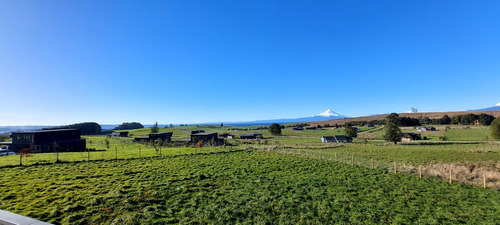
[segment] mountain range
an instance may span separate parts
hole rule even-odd
[[[500,110],[500,106],[498,104],[497,106],[485,108],[481,109],[471,110],[468,111],[495,111]]]
[[[283,124],[288,123],[304,123],[308,122],[317,123],[323,121],[327,121],[336,119],[355,120],[357,118],[353,118],[343,115],[339,114],[335,112],[330,109],[313,116],[297,118],[274,119],[264,120],[244,121],[238,122],[222,122],[226,125],[240,126],[257,125],[269,125],[273,123]],[[13,131],[26,131],[39,130],[43,128],[54,127],[52,126],[43,126],[0,126],[0,134],[7,134]],[[445,114],[453,115],[456,114],[463,114],[466,112],[496,111],[500,111],[500,103],[495,106],[486,108],[457,112],[426,113],[419,113],[428,116],[435,114],[441,116]],[[119,124],[100,124],[103,130],[115,128]],[[375,117],[383,119],[385,115],[379,114],[381,115],[375,115],[369,116],[363,119],[375,119]],[[220,123],[199,123],[204,124],[216,125],[221,124]],[[145,128],[153,126],[151,125],[144,125]],[[160,127],[164,127],[168,125],[165,124],[164,125],[160,125]],[[414,114],[408,114],[407,116],[416,115]],[[358,118],[359,121],[362,118]],[[176,123],[175,126],[179,126]]]
[[[251,125],[269,125],[273,123],[283,124],[286,123],[292,123],[311,122],[315,122],[335,119],[349,118],[346,116],[342,115],[335,112],[330,109],[327,110],[319,114],[307,117],[295,118],[274,119],[264,120],[258,120],[242,122],[226,122],[223,124],[230,125],[238,126]]]

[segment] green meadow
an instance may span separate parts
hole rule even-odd
[[[452,185],[438,179],[419,179],[414,176],[401,174],[397,175],[380,170],[376,170],[329,161],[261,151],[245,151],[228,153],[180,156],[42,165],[1,169],[2,175],[0,185],[0,208],[56,224],[152,224],[183,223],[222,224],[251,223],[268,224],[272,223],[297,224],[339,223],[364,224],[396,223],[401,224],[417,223],[426,224],[493,224],[497,222],[500,211],[500,195],[499,191],[456,183]]]
[[[256,132],[264,134],[264,140],[227,139],[225,146],[206,146],[200,148],[166,145],[156,150],[151,144],[134,142],[132,138],[149,134],[150,129],[130,130],[129,138],[110,138],[103,136],[86,136],[87,147],[96,150],[85,152],[35,154],[24,158],[20,167],[20,155],[0,156],[0,171],[2,175],[0,186],[0,209],[6,210],[57,224],[92,224],[237,223],[344,223],[367,224],[392,223],[454,224],[458,223],[477,224],[493,223],[500,213],[500,144],[481,137],[488,134],[488,128],[480,126],[464,129],[460,127],[437,127],[437,131],[420,133],[428,138],[424,141],[393,145],[382,140],[382,127],[362,128],[354,142],[345,144],[321,143],[321,136],[343,135],[342,129],[329,128],[299,131],[286,128],[281,136],[272,136],[265,127],[223,127],[206,125],[168,128],[161,128],[160,132],[174,131],[173,140],[188,138],[192,130],[233,134],[237,136]],[[414,128],[406,127],[402,132],[414,132]],[[450,169],[452,173],[453,184],[448,183]],[[488,188],[482,189],[484,179]],[[423,178],[418,178],[421,171]]]

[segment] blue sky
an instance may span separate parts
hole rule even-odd
[[[18,1],[0,0],[0,90],[1,96],[0,125],[53,125],[92,121],[104,124],[138,121],[144,123],[189,123],[302,117],[317,114],[327,109],[349,116],[408,111],[413,107],[423,112],[465,110],[489,107],[500,102],[498,88],[500,84],[500,22],[500,1],[192,1]]]

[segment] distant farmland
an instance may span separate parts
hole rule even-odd
[[[478,115],[482,113],[494,116],[495,117],[500,117],[500,111],[457,111],[453,112],[438,112],[416,113],[397,113],[401,117],[423,118],[427,117],[431,119],[437,119],[441,118],[445,115],[452,117],[457,115],[474,114]],[[384,120],[389,114],[383,114],[381,115],[368,116],[338,119],[331,120],[316,122],[310,122],[309,124],[313,126],[317,126],[318,125],[323,126],[326,124],[333,125],[337,124],[342,125],[349,122],[361,121]]]

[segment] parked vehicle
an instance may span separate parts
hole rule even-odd
[[[0,156],[4,156],[16,154],[14,152],[9,150],[10,149],[0,149]]]

